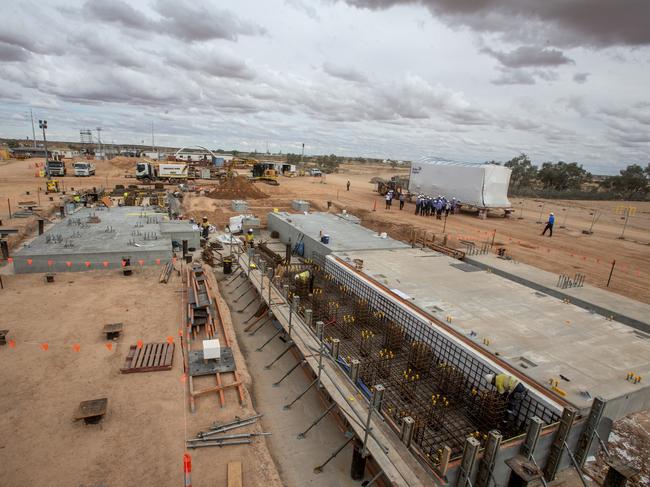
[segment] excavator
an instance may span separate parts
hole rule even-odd
[[[271,164],[261,163],[257,163],[253,165],[251,181],[252,180],[253,182],[260,181],[270,185],[277,186],[279,185],[277,169],[273,168]]]

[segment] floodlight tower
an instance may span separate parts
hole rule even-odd
[[[49,179],[50,176],[48,164],[47,165],[48,159],[48,154],[47,145],[46,134],[45,132],[47,128],[47,120],[39,120],[39,128],[42,129],[44,142],[45,156],[45,169],[46,175]]]

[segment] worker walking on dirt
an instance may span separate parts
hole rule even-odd
[[[405,201],[405,194],[402,192],[400,192],[399,195],[399,209],[402,210],[403,210],[404,205]]]
[[[252,228],[248,230],[246,237],[246,243],[249,248],[254,248],[254,235],[253,230]]]
[[[550,212],[548,219],[548,220],[543,231],[541,235],[544,236],[547,230],[549,231],[549,237],[552,237],[554,221],[555,221],[554,213]]]
[[[490,373],[485,375],[486,382],[496,388],[498,394],[507,399],[507,405],[505,421],[509,427],[516,419],[522,403],[527,393],[525,386],[516,378],[507,374],[494,374]]]
[[[208,220],[207,216],[202,217],[201,230],[202,238],[203,238],[207,240],[209,236],[209,232],[210,224]]]
[[[392,193],[389,191],[386,195],[385,199],[386,205],[386,210],[390,210],[391,209],[392,199]]]
[[[348,191],[350,191],[350,187],[351,183],[350,180],[347,180],[347,186],[346,184],[347,190]]]

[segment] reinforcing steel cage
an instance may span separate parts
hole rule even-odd
[[[514,406],[484,381],[485,374],[496,372],[476,356],[449,338],[429,322],[425,321],[395,299],[381,293],[350,268],[332,256],[325,257],[316,254],[310,262],[287,267],[276,276],[276,285],[289,285],[289,299],[300,296],[298,313],[304,316],[304,310],[312,309],[310,326],[314,332],[317,320],[324,322],[324,336],[330,351],[337,353],[335,359],[350,375],[361,392],[369,399],[374,385],[381,384],[385,387],[381,412],[389,424],[400,432],[404,418],[409,417],[414,421],[411,447],[432,466],[438,465],[444,446],[451,449],[453,458],[461,455],[467,437],[472,436],[484,444],[490,430],[499,430],[506,440],[524,433],[532,417],[538,417],[547,425],[559,421],[559,414],[529,392]],[[309,279],[298,279],[295,275],[305,276],[304,270],[309,270]]]

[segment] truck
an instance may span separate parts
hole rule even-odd
[[[310,175],[315,177],[319,177],[322,176],[322,173],[320,169],[318,168],[311,168],[309,171]]]
[[[408,194],[408,190],[407,190],[409,183],[408,179],[398,176],[392,176],[389,180],[379,179],[377,182],[377,191],[380,195],[384,196],[390,191],[399,192],[403,192]]]
[[[50,176],[59,176],[61,177],[66,176],[67,170],[64,162],[55,160],[47,160],[45,169],[47,174]]]
[[[144,181],[168,181],[172,183],[186,181],[189,175],[189,168],[187,163],[152,163],[141,161],[136,163],[136,179]]]
[[[433,197],[443,195],[450,199],[455,198],[465,207],[475,208],[482,212],[492,209],[504,209],[507,215],[512,206],[507,196],[511,173],[509,168],[493,164],[474,164],[426,158],[422,159],[411,164],[409,183],[409,190],[411,194],[424,194]]]
[[[94,164],[90,162],[83,161],[73,162],[74,176],[81,177],[95,175],[95,171],[96,169]]]

